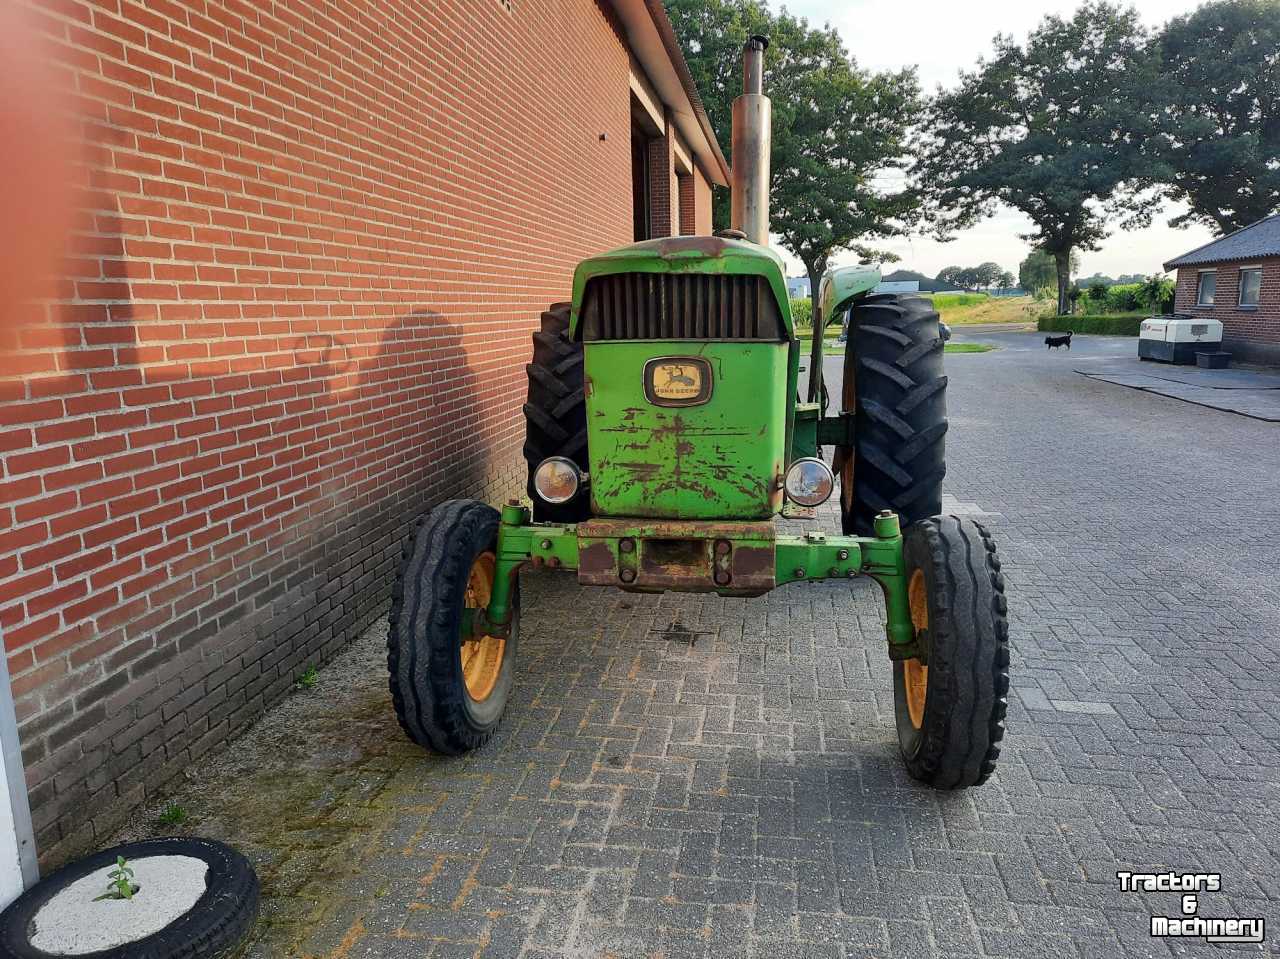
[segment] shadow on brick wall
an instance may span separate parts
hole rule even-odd
[[[68,655],[79,660],[55,683],[26,690],[40,705],[21,728],[43,863],[48,867],[107,841],[139,805],[211,750],[237,736],[291,689],[306,667],[325,663],[384,610],[403,542],[417,517],[437,502],[454,496],[495,494],[494,458],[480,440],[484,412],[481,385],[466,359],[462,330],[436,312],[413,309],[382,330],[375,348],[360,349],[360,335],[305,334],[292,345],[293,365],[286,368],[318,416],[302,441],[316,448],[276,480],[275,494],[228,518],[236,534],[202,541],[200,549],[170,558],[169,575],[140,595],[144,603],[121,603],[75,625],[80,635]],[[149,372],[132,335],[117,347],[119,376],[144,375],[144,387],[181,387],[198,379],[162,379],[164,367]],[[263,438],[222,447],[226,451],[257,442],[255,457],[294,430],[288,410],[266,421]],[[280,526],[237,524],[236,519],[263,507],[267,517],[283,497],[291,503]],[[208,476],[177,459],[182,475]],[[188,511],[195,516],[210,508],[205,503]],[[193,542],[202,536],[199,526],[190,531]]]

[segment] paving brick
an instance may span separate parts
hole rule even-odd
[[[1116,869],[1199,869],[1223,872],[1225,891],[1203,898],[1206,916],[1251,910],[1280,928],[1279,841],[1280,700],[1272,671],[1279,665],[1280,595],[1270,571],[1280,567],[1280,502],[1266,495],[1280,469],[1274,426],[1087,381],[1027,337],[1000,336],[1001,352],[950,359],[949,490],[988,515],[1009,585],[1014,687],[1001,765],[983,788],[951,795],[913,784],[898,760],[878,592],[866,582],[793,586],[755,600],[581,590],[570,576],[526,576],[517,692],[495,741],[471,756],[443,761],[403,742],[386,699],[379,625],[335,661],[346,685],[291,697],[220,758],[192,797],[174,796],[201,816],[201,795],[215,797],[200,829],[259,851],[270,915],[250,956],[324,955],[356,916],[367,932],[350,955],[467,955],[488,935],[484,956],[628,956],[1089,957],[1173,954],[1146,934],[1147,915],[1178,906],[1171,895],[1121,894]],[[1216,504],[1214,515],[1180,511],[1175,525],[1151,489],[1175,489]],[[1202,944],[1182,943],[1178,955],[1218,955]],[[1117,349],[1099,341],[1077,336],[1075,350]],[[299,889],[317,890],[313,906],[300,905]],[[1242,518],[1222,534],[1221,515]],[[828,508],[818,522],[836,528]]]

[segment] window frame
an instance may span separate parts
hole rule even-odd
[[[1239,266],[1238,275],[1238,289],[1237,306],[1242,309],[1249,310],[1256,310],[1260,303],[1264,269],[1261,264],[1252,264]],[[1244,278],[1246,273],[1257,273],[1258,279],[1255,301],[1246,302],[1244,298],[1245,288]]]
[[[1218,272],[1217,268],[1197,270],[1196,300],[1194,305],[1198,308],[1214,308],[1216,297],[1216,281]],[[1213,281],[1213,290],[1211,294],[1211,299],[1207,302],[1204,301],[1203,279],[1207,275],[1211,276]]]

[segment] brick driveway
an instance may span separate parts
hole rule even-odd
[[[1148,914],[1178,915],[1178,895],[1120,893],[1116,869],[1221,871],[1224,891],[1202,897],[1202,915],[1266,915],[1270,949],[1280,938],[1280,427],[1093,381],[1074,373],[1067,353],[1046,354],[1035,335],[997,334],[1000,353],[949,356],[951,420],[948,490],[963,510],[989,512],[1007,570],[1013,654],[1009,739],[993,781],[969,793],[941,794],[912,784],[898,763],[879,599],[870,583],[787,587],[755,601],[683,596],[642,597],[579,588],[570,577],[527,576],[518,690],[500,737],[475,756],[444,762],[402,741],[384,689],[380,623],[339,660],[176,794],[198,832],[232,839],[257,860],[267,896],[253,956],[709,956],[812,957],[1222,955],[1195,941],[1174,949],[1146,936]],[[1132,349],[1132,340],[1077,337],[1076,352]]]

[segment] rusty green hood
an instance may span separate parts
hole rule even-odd
[[[757,520],[772,517],[782,505],[781,483],[791,445],[798,353],[780,256],[766,248],[744,241],[718,237],[676,237],[638,243],[582,262],[575,277],[571,335],[583,342],[591,500],[594,515],[699,520]]]

